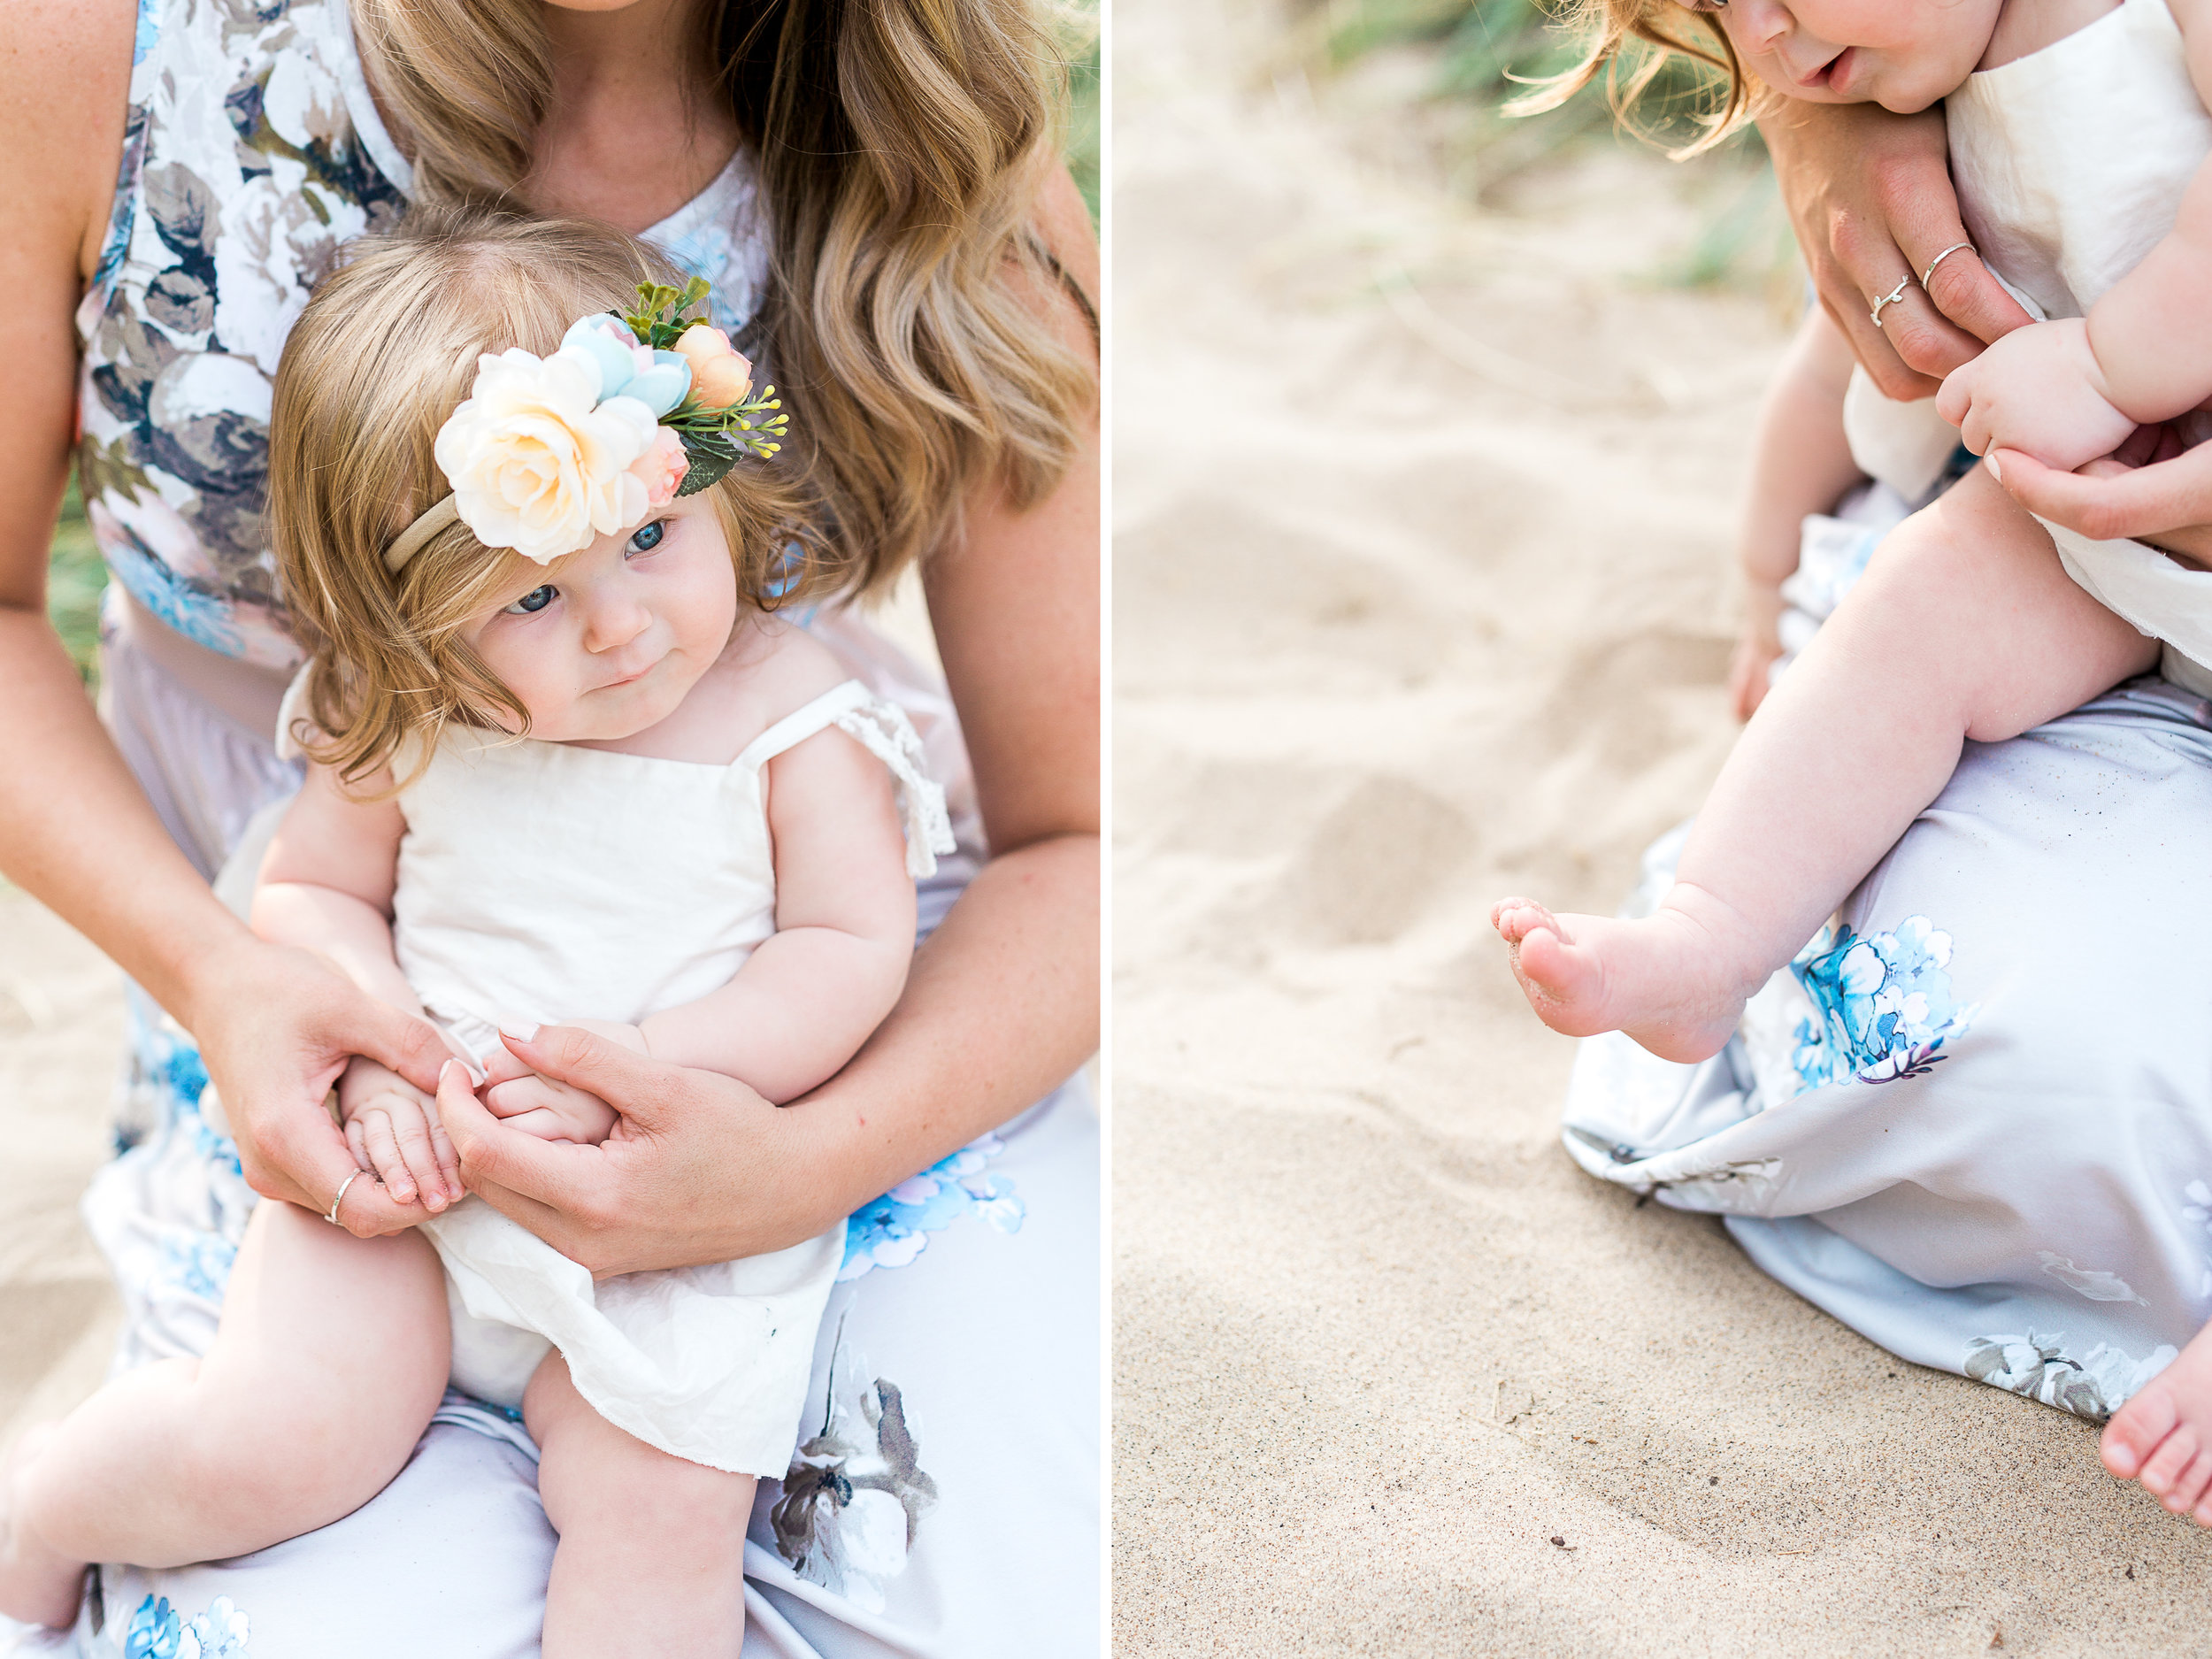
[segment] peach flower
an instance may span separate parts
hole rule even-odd
[[[733,349],[725,331],[703,322],[692,324],[676,342],[673,349],[689,364],[693,376],[692,395],[702,408],[725,409],[741,402],[751,386],[750,361]]]

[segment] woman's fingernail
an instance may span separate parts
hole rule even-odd
[[[1993,449],[1985,456],[1985,460],[1989,471],[2001,486],[2002,480],[2001,471],[1996,457],[1996,452]]]
[[[539,1025],[528,1023],[502,1024],[497,1026],[503,1036],[516,1041],[527,1042],[532,1041],[541,1028]]]

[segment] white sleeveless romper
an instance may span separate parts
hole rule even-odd
[[[953,844],[941,790],[923,772],[920,741],[902,712],[849,680],[769,728],[727,766],[699,764],[457,728],[442,735],[423,773],[397,797],[405,822],[393,905],[396,959],[431,1016],[480,1059],[497,1048],[497,1031],[580,1016],[634,1024],[718,990],[775,930],[775,870],[767,816],[768,763],[831,726],[850,733],[894,772],[903,806],[910,874],[926,878]],[[726,1471],[776,1478],[788,1467],[823,1309],[843,1258],[845,1225],[781,1252],[731,1263],[619,1276],[595,1285],[590,1273],[477,1196],[423,1225],[446,1264],[454,1327],[453,1379],[472,1395],[512,1409],[550,1346],[561,1349],[578,1390],[608,1421],[667,1453]]]
[[[1952,171],[1967,231],[1987,266],[2038,319],[2081,317],[2173,228],[2183,194],[2212,147],[2212,122],[2188,74],[2183,39],[2165,0],[2130,0],[2052,46],[1974,76],[1945,101]],[[2095,541],[2043,519],[2072,579],[2117,615],[2166,644],[2162,672],[2203,695],[2212,692],[2212,574],[2190,570],[2139,541]],[[1957,443],[1957,433],[1934,412],[1934,402],[1892,403],[1856,368],[1846,407],[1846,426],[1861,468],[1914,501],[1925,493]]]

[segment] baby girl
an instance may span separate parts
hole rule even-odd
[[[795,536],[799,506],[770,463],[783,419],[717,330],[686,319],[704,288],[658,286],[655,255],[602,227],[471,214],[354,244],[292,331],[275,383],[268,520],[292,604],[316,653],[287,698],[281,733],[310,763],[261,868],[252,920],[263,936],[321,951],[371,993],[438,1025],[455,1050],[443,1087],[474,1087],[507,1123],[556,1140],[603,1141],[617,1119],[603,1101],[521,1067],[497,1034],[557,1018],[674,1064],[726,1072],[781,1103],[837,1072],[899,998],[912,951],[917,874],[951,838],[910,727],[772,610],[826,581]],[[772,1256],[600,1282],[462,1187],[433,1099],[358,1059],[339,1081],[337,1103],[361,1166],[321,1216],[267,1201],[252,1216],[210,1354],[133,1371],[20,1448],[0,1491],[0,1611],[66,1624],[88,1561],[167,1566],[248,1553],[340,1518],[373,1496],[402,1467],[449,1382],[519,1414],[541,1451],[540,1491],[559,1541],[545,1609],[546,1655],[736,1654],[743,1634],[741,1557],[756,1479],[787,1469],[842,1229]],[[422,1208],[418,1229],[365,1240],[335,1225],[358,1179]]]
[[[1504,900],[1493,913],[1532,1007],[1553,1027],[1578,1035],[1619,1029],[1662,1057],[1694,1062],[1717,1053],[1734,1031],[1747,996],[1793,956],[1945,786],[1966,741],[2010,738],[2154,665],[2201,694],[2212,690],[2212,618],[2202,577],[2135,542],[2093,542],[2032,519],[1978,468],[1889,537],[1860,582],[1757,710],[1690,834],[1673,888],[1647,918],[1555,916],[1530,899]],[[1907,498],[1927,489],[1958,437],[1975,453],[2012,449],[2067,470],[2117,449],[2142,426],[2178,420],[2212,395],[2212,19],[2199,0],[1702,0],[1691,9],[1716,31],[1732,74],[1747,68],[1783,97],[1919,111],[1944,98],[1954,173],[1971,241],[1938,257],[1983,259],[2039,320],[2003,337],[1944,383],[1938,425],[1923,407],[1884,403],[1855,384],[1846,421],[1860,470],[1894,476]],[[1630,36],[1677,38],[1686,12],[1671,0],[1607,0],[1594,65]],[[2108,1459],[2124,1475],[2172,1429],[2177,1385],[2159,1391],[2168,1419],[2108,1441]],[[1832,380],[1837,352],[1815,323],[1794,372]],[[1928,273],[1899,271],[1894,287],[1867,298],[1874,320]],[[2212,1420],[2212,1353],[2190,1349],[2175,1377],[2197,1365]],[[2157,1455],[2188,1464],[2199,1440],[2185,1423]],[[2212,1478],[2210,1455],[2185,1502],[2190,1508]]]

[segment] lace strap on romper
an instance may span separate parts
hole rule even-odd
[[[935,873],[938,856],[950,854],[956,847],[942,787],[927,774],[922,741],[902,709],[872,694],[859,680],[847,680],[775,724],[749,745],[737,764],[757,767],[833,725],[861,743],[891,772],[896,787],[906,843],[906,868],[910,877],[921,880]]]

